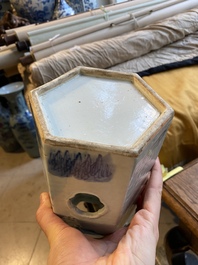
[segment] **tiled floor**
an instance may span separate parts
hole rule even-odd
[[[49,248],[46,238],[36,222],[35,215],[39,202],[39,196],[42,191],[47,191],[46,182],[42,170],[42,164],[40,158],[36,159],[30,159],[26,153],[5,153],[0,147],[0,239],[0,264],[5,265],[44,265],[47,263],[47,259]],[[160,238],[157,250],[157,263],[161,265],[167,265],[163,245],[164,234],[172,227],[176,225],[176,219],[172,212],[163,204],[162,207],[160,222]]]

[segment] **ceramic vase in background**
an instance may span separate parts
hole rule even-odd
[[[100,8],[102,6],[109,5],[110,3],[110,1],[108,0],[77,0],[67,0],[67,1],[72,8],[74,9],[75,13],[78,13],[87,12],[94,9]]]
[[[36,131],[34,121],[31,113],[28,108],[26,103],[22,92],[24,87],[23,82],[16,82],[3,86],[0,90],[0,95],[6,98],[10,111],[10,125],[13,133],[15,137],[20,144],[23,149],[28,153],[30,157],[35,158],[40,156],[39,153],[36,135]]]
[[[14,135],[12,132],[9,121],[10,117],[10,112],[8,108],[3,104],[2,100],[0,100],[0,145],[6,153],[7,152],[16,152],[21,150],[21,147],[18,142],[14,136]]]
[[[28,19],[30,23],[40,23],[45,22],[51,20],[53,15],[56,3],[56,0],[10,0],[10,2],[16,11],[17,15],[22,17]]]
[[[67,0],[67,1],[71,7],[72,7],[76,14],[81,13],[85,11],[84,8],[83,0],[79,1],[80,0]]]
[[[56,19],[62,18],[67,16],[74,15],[75,13],[74,9],[68,5],[66,1],[64,0],[56,0],[56,6],[53,14],[53,18],[52,18],[53,20]]]

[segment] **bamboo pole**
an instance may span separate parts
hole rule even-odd
[[[55,38],[43,43],[31,47],[30,51],[35,60],[39,60],[57,52],[64,49],[68,49],[83,44],[101,40],[103,39],[110,38],[132,31],[138,27],[139,28],[143,27],[152,23],[158,20],[166,18],[170,16],[178,13],[178,10],[184,11],[190,8],[197,6],[197,0],[180,1],[174,0],[168,2],[172,5],[167,7],[167,3],[157,5],[151,9],[152,8],[148,8],[131,14],[126,14],[126,15],[114,20],[108,21],[92,27],[66,35],[67,36],[59,37]],[[184,4],[188,1],[188,5]]]
[[[29,31],[27,32],[28,38],[32,46],[46,41],[52,38],[56,35],[59,34],[59,36],[61,36],[69,34],[73,32],[87,28],[91,26],[97,25],[104,22],[112,20],[118,18],[124,14],[128,12],[132,12],[143,9],[144,8],[150,7],[151,8],[158,3],[164,2],[168,2],[164,0],[153,0],[155,1],[150,1],[143,3],[129,6],[121,8],[121,4],[119,9],[117,9],[117,6],[113,6],[111,10],[108,9],[108,7],[104,7],[95,12],[95,15],[91,16],[87,16],[82,18],[76,16],[76,20],[65,20],[65,22],[46,27],[40,28],[39,30],[37,26],[33,31]],[[183,1],[185,0],[181,0],[179,1]]]
[[[109,16],[106,14],[109,14],[115,11],[120,11],[126,9],[126,13],[129,9],[136,8],[142,8],[149,5],[153,5],[160,2],[165,2],[165,0],[136,0],[132,1],[129,1],[122,3],[106,6],[104,7],[106,8],[100,8],[92,10],[82,13],[70,16],[56,20],[51,21],[39,24],[33,24],[26,26],[14,29],[6,30],[6,35],[15,35],[18,41],[24,41],[29,39],[28,32],[31,32],[31,34],[34,34],[33,31],[37,31],[48,28],[63,25],[64,25],[65,28],[67,24],[73,21],[78,21],[82,19],[91,18],[91,19],[95,17],[99,16],[103,17],[103,21]]]

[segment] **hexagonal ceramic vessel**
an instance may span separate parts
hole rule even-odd
[[[63,218],[67,223],[84,231],[88,231],[98,234],[106,234],[111,233],[128,222],[133,214],[137,198],[141,192],[160,149],[173,116],[173,111],[137,74],[128,74],[104,70],[83,67],[79,67],[32,91],[30,98],[30,103],[37,127],[40,146],[40,151],[44,166],[44,171],[46,176],[54,212]]]

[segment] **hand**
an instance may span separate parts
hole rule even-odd
[[[110,235],[106,236],[101,239],[95,239],[83,234],[78,230],[69,226],[53,213],[48,193],[42,193],[40,197],[40,205],[37,211],[37,220],[48,239],[50,246],[50,251],[48,261],[48,265],[94,265],[92,264],[103,265],[154,265],[155,261],[156,247],[159,235],[158,226],[161,204],[162,180],[161,166],[160,165],[159,159],[157,159],[152,169],[150,178],[146,186],[142,202],[142,209],[135,214],[128,228],[123,228]]]

